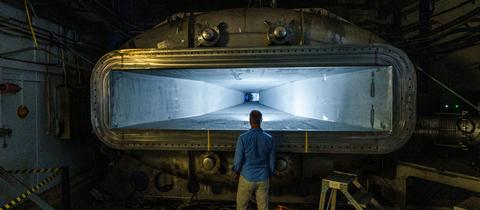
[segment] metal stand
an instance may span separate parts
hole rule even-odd
[[[396,172],[396,177],[392,184],[395,186],[396,196],[396,209],[406,209],[406,199],[407,189],[406,180],[410,177],[415,177],[421,179],[443,184],[462,189],[468,190],[473,192],[480,193],[480,178],[459,173],[448,171],[442,170],[438,170],[434,168],[412,163],[404,162],[398,162]]]
[[[470,197],[459,204],[455,205],[453,209],[454,210],[480,210],[480,197]]]
[[[353,206],[357,210],[363,210],[370,206],[374,209],[384,209],[373,197],[370,193],[368,193],[358,181],[356,175],[347,173],[339,172],[333,172],[335,173],[323,179],[322,180],[322,186],[321,190],[320,199],[319,210],[324,210],[330,208],[330,210],[335,210],[336,206],[336,198],[338,189],[347,199],[349,204]],[[357,189],[356,193],[352,195],[349,191],[349,186],[353,186]],[[326,198],[327,192],[331,189],[330,195],[326,205]]]

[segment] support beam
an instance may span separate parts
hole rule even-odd
[[[15,177],[7,173],[7,171],[2,167],[0,167],[0,180],[4,180],[11,188],[6,188],[12,193],[16,193],[14,194],[19,195],[23,193],[28,191],[29,189],[27,186]],[[38,205],[41,209],[46,210],[55,210],[52,207],[37,195],[33,193],[28,196],[29,199]]]
[[[396,197],[396,209],[406,209],[406,199],[407,187],[406,182],[409,177],[413,177],[434,182],[447,185],[454,187],[463,189],[478,193],[480,193],[480,178],[463,174],[448,171],[438,170],[434,168],[416,164],[404,162],[398,162],[396,172],[396,177],[393,183],[395,187]]]

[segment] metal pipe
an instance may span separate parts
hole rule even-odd
[[[431,41],[431,39],[435,39],[436,38],[445,36],[445,34],[449,34],[451,30],[456,30],[455,27],[462,25],[476,17],[480,12],[480,7],[479,7],[475,9],[466,14],[440,26],[432,30],[428,31],[428,33],[425,33],[417,35],[403,41],[395,43],[396,46],[404,46],[404,47],[417,44],[419,42]]]
[[[447,90],[469,105],[473,108],[480,112],[480,107],[478,107],[471,102],[469,101],[465,98],[453,90],[440,81],[435,78],[431,75],[429,74],[421,68],[420,67],[416,67],[419,71],[423,73],[428,77],[439,85],[446,89]]]
[[[480,140],[480,129],[476,125],[480,124],[480,117],[469,117],[458,114],[443,114],[441,115],[420,117],[417,121],[416,129],[414,134],[414,138],[433,141],[437,146],[443,146],[464,147],[469,144]]]
[[[2,108],[3,110],[2,106],[3,108],[2,103],[2,94],[0,94],[0,128],[3,128],[3,121]],[[1,66],[0,67],[0,83],[1,83],[3,79],[2,75],[3,71],[1,70],[3,70]]]
[[[33,26],[34,29],[37,30],[36,34],[37,38],[50,42],[52,41],[52,36],[56,36],[57,40],[60,40],[57,38],[60,38],[66,41],[66,44],[71,45],[80,45],[84,43],[89,46],[85,46],[87,50],[99,51],[103,51],[105,50],[99,47],[99,46],[94,44],[87,41],[84,41],[80,42],[71,38],[66,37],[42,28],[37,26]],[[27,23],[8,17],[4,17],[0,16],[0,25],[2,25],[10,29],[15,31],[20,32],[28,36],[30,35],[28,28],[21,26],[26,24]],[[16,22],[17,24],[13,23],[11,22]]]
[[[37,62],[31,61],[13,58],[3,56],[6,55],[13,54],[31,50],[39,50],[44,52],[52,56],[61,60],[65,60],[62,57],[46,49],[41,48],[37,48],[29,47],[27,48],[23,48],[11,51],[0,53],[0,58],[2,58],[8,60],[13,60],[15,61],[29,63],[42,65],[53,66],[58,66],[63,65],[63,61],[62,63],[57,63],[53,64],[46,62],[47,63]],[[76,65],[68,63],[64,64],[69,67],[78,71],[79,70],[86,72],[91,72],[91,71],[86,69],[80,68]],[[88,62],[92,62],[90,61],[88,60]]]
[[[69,167],[70,166],[66,166],[62,167],[61,183],[62,199],[62,209],[65,210],[70,210],[71,208],[70,188],[70,186]]]
[[[451,43],[450,45],[443,47],[445,48],[435,49],[431,51],[434,53],[450,53],[456,50],[473,47],[480,44],[480,35],[476,34],[478,35],[476,35],[464,40],[460,40],[459,42]]]
[[[104,51],[104,49],[100,48],[97,44],[89,42],[90,41],[83,41],[79,42],[79,41],[69,37],[58,34],[47,29],[41,28],[43,27],[33,25],[33,28],[38,31],[42,31],[40,32],[48,37],[51,33],[52,34],[63,39],[68,41],[72,44],[80,44],[84,43],[93,49],[100,51]],[[24,25],[28,24],[27,23],[23,21],[9,17],[8,16],[7,21],[11,21]],[[1,17],[0,19],[1,21]]]
[[[26,35],[30,35],[30,33],[27,28],[21,26],[17,24],[12,23],[8,21],[8,18],[2,17],[0,17],[0,24],[8,28],[9,29],[14,30],[18,32],[20,32]],[[49,33],[44,33],[39,30],[36,35],[38,36],[36,37],[42,38],[42,39],[47,41],[51,41],[50,36],[49,38]],[[34,28],[36,28],[35,26]]]
[[[435,14],[431,15],[428,21],[431,21],[431,19],[440,15],[450,12],[463,6],[469,3],[475,4],[474,3],[476,2],[473,0],[468,0],[458,4],[448,9],[446,9],[442,11]],[[420,21],[418,22],[412,23],[403,27],[399,32],[403,34],[411,32],[418,28],[422,24],[424,24]]]

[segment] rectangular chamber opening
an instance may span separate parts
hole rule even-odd
[[[175,69],[113,70],[109,73],[110,83],[109,106],[110,110],[109,123],[111,129],[122,128],[126,129],[169,130],[249,130],[248,113],[255,108],[263,113],[262,129],[273,131],[354,131],[379,132],[392,131],[392,66],[352,66],[350,67],[302,67],[256,68]]]

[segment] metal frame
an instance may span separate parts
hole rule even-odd
[[[109,129],[109,72],[113,70],[154,69],[205,68],[266,67],[280,67],[355,66],[392,66],[394,74],[393,79],[393,123],[391,132],[309,132],[308,136],[309,142],[305,141],[305,132],[270,132],[277,141],[277,151],[294,152],[329,153],[349,153],[382,154],[396,150],[406,143],[414,131],[416,113],[416,77],[414,67],[406,55],[400,50],[388,45],[326,45],[324,46],[295,46],[244,48],[213,48],[170,50],[148,49],[129,49],[113,51],[102,57],[97,63],[91,76],[91,118],[94,131],[105,144],[117,149],[180,150],[195,150],[230,151],[234,150],[236,137],[243,131],[210,131],[211,144],[207,139],[207,131],[157,130],[143,130]]]
[[[375,209],[381,210],[385,210],[375,198],[371,197],[367,191],[360,183],[356,174],[334,171],[334,173],[326,178],[322,179],[321,191],[319,205],[319,210],[325,210],[325,207],[330,207],[330,210],[335,210],[336,206],[336,200],[337,190],[341,192],[348,200],[348,204],[352,206],[357,210],[362,210],[367,209],[368,204],[374,205]],[[365,198],[357,197],[348,191],[352,188],[355,188],[362,194],[367,196]],[[329,189],[331,189],[327,204],[326,201],[326,196]]]
[[[70,210],[71,208],[69,173],[69,167],[67,166],[62,167],[58,168],[44,168],[15,170],[9,171],[0,166],[0,181],[2,180],[12,187],[10,188],[7,187],[7,192],[12,192],[12,194],[19,195],[3,206],[0,206],[0,210],[8,209],[13,208],[20,204],[24,199],[28,198],[36,204],[42,209],[49,210],[55,209],[37,195],[36,192],[37,191],[51,181],[56,177],[61,174],[61,184],[62,192],[61,190],[62,202],[62,209],[66,210]],[[54,173],[43,180],[33,187],[32,188],[26,187],[29,186],[25,184],[12,174],[35,174],[38,173]]]
[[[22,182],[16,177],[9,174],[8,173],[3,167],[0,167],[0,180],[3,180],[10,186],[12,187],[8,188],[7,186],[7,191],[12,193],[13,194],[17,195],[21,194],[25,192],[29,192],[30,190],[28,186]],[[40,197],[36,194],[35,193],[31,193],[28,197],[31,201],[35,203],[40,209],[47,210],[54,210],[54,208],[52,207]],[[1,205],[0,209],[3,209]],[[15,199],[14,201],[19,201]],[[12,208],[14,207],[12,204]]]
[[[480,178],[459,173],[448,171],[440,170],[422,165],[406,162],[398,162],[396,169],[396,176],[392,183],[395,188],[396,194],[396,202],[395,200],[396,209],[406,209],[407,181],[408,178],[413,177],[434,182],[439,183],[466,190],[478,193],[480,193]]]

